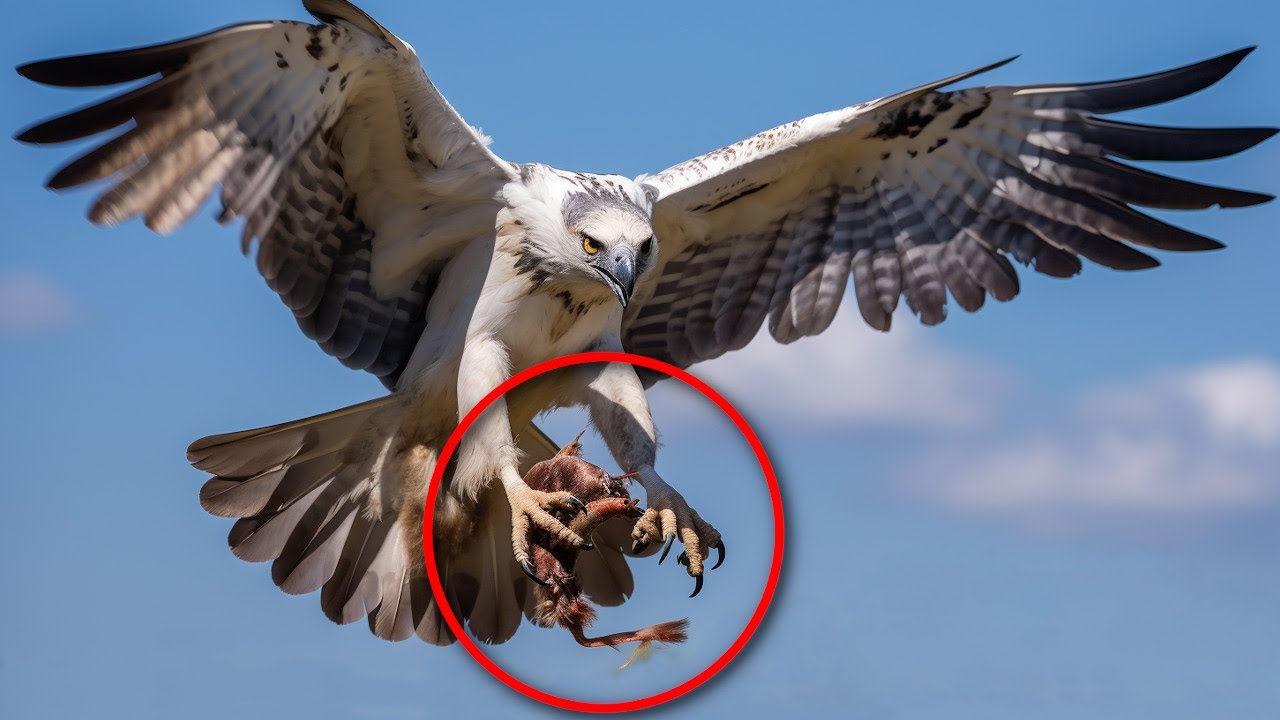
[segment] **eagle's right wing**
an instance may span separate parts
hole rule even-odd
[[[88,212],[93,223],[112,225],[138,215],[156,232],[170,232],[188,220],[220,183],[222,187],[222,222],[244,217],[243,250],[259,239],[257,262],[261,274],[293,312],[303,332],[349,367],[368,370],[393,387],[423,330],[437,278],[464,243],[493,232],[497,190],[513,175],[511,166],[488,151],[485,138],[468,126],[430,82],[410,47],[345,0],[303,0],[320,25],[281,21],[242,24],[167,44],[32,63],[18,69],[26,78],[58,87],[108,86],[145,78],[157,78],[118,96],[38,124],[17,135],[31,143],[56,143],[88,137],[125,125],[127,129],[64,167],[49,180],[50,188],[61,189],[106,179],[109,186]]]

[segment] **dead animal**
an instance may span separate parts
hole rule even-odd
[[[633,631],[615,633],[599,637],[588,637],[584,631],[595,619],[597,613],[584,596],[574,570],[581,549],[554,536],[539,527],[529,529],[530,559],[521,565],[524,572],[538,584],[535,590],[538,600],[532,619],[546,628],[558,624],[568,629],[579,644],[588,647],[614,646],[631,642],[641,643],[631,657],[642,654],[654,643],[679,643],[686,640],[687,619],[662,623]],[[538,463],[531,468],[524,480],[530,487],[544,492],[567,491],[583,503],[585,511],[556,510],[556,517],[580,537],[587,538],[602,523],[615,516],[641,517],[643,513],[638,506],[639,500],[630,498],[625,481],[630,475],[615,476],[580,457],[579,435],[552,458]]]

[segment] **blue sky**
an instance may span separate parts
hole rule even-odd
[[[789,535],[782,591],[760,635],[723,677],[654,715],[772,717],[783,711],[861,718],[1274,718],[1280,706],[1280,333],[1277,329],[1280,204],[1235,211],[1170,214],[1178,223],[1227,242],[1228,250],[1200,256],[1162,255],[1164,268],[1128,276],[1093,267],[1069,282],[1024,275],[1019,299],[924,330],[900,316],[891,335],[874,334],[847,308],[826,335],[784,349],[764,344],[694,369],[736,401],[770,448],[784,485]],[[69,153],[0,142],[6,236],[0,261],[0,443],[6,463],[0,531],[0,716],[224,717],[229,714],[412,718],[450,713],[552,715],[497,685],[458,650],[379,642],[361,626],[332,627],[312,597],[287,597],[272,586],[266,569],[237,562],[223,545],[229,522],[204,515],[195,499],[203,477],[184,463],[183,448],[200,435],[287,420],[363,400],[381,392],[375,380],[343,369],[308,342],[236,248],[236,235],[204,217],[171,238],[154,237],[135,224],[105,232],[82,220],[90,194],[53,195],[39,185]],[[369,2],[365,9],[414,45],[438,85],[507,159],[629,174],[653,171],[784,121],[883,95],[1020,52],[1023,58],[988,77],[994,83],[1100,80],[1175,66],[1254,43],[1262,46],[1230,78],[1194,97],[1132,116],[1145,122],[1195,125],[1280,124],[1280,12],[1262,3],[946,3],[520,4]],[[602,631],[688,615],[694,622],[691,642],[619,675],[613,652],[579,650],[563,634],[526,629],[496,655],[514,671],[548,687],[608,699],[657,688],[695,673],[741,624],[758,588],[769,540],[762,483],[737,436],[679,388],[663,388],[652,400],[668,444],[659,468],[727,533],[735,554],[693,602],[683,573],[643,563],[636,602],[601,619]],[[303,16],[292,0],[187,2],[49,0],[12,7],[0,64],[159,41],[246,19]],[[1167,171],[1196,179],[1277,193],[1280,141],[1241,156]],[[0,73],[0,126],[10,131],[89,99],[84,93],[41,88]],[[566,434],[581,420],[557,418]]]

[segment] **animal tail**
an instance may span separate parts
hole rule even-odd
[[[578,643],[586,647],[612,647],[623,643],[638,642],[643,647],[655,642],[666,644],[682,643],[687,640],[687,630],[689,623],[687,618],[682,620],[660,623],[637,630],[620,632],[593,638],[586,636],[581,626],[573,625],[568,627]],[[641,651],[638,647],[637,654]]]

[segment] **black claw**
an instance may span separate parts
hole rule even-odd
[[[665,542],[659,561],[660,566],[664,562],[673,544],[675,537],[675,533],[668,533],[663,541]]]
[[[718,555],[718,559],[710,569],[713,570],[721,566],[725,559],[726,551],[723,539],[720,539],[714,547],[717,551]]]
[[[703,574],[694,575],[695,585],[693,593],[689,597],[691,598],[696,597],[702,590],[704,579]],[[681,566],[689,567],[689,560],[686,552],[682,551],[676,560]]]
[[[586,505],[579,499],[572,495],[571,494],[567,500],[568,504],[576,508],[580,511],[584,513],[588,512]]]
[[[631,551],[632,555],[638,555],[646,550],[650,542],[645,541],[635,540],[633,544]]]
[[[582,550],[589,551],[594,549],[594,545],[589,542],[584,540],[577,545]]]
[[[538,576],[531,562],[527,558],[519,562],[519,563],[522,570],[530,579],[545,587],[550,587],[550,583]]]

